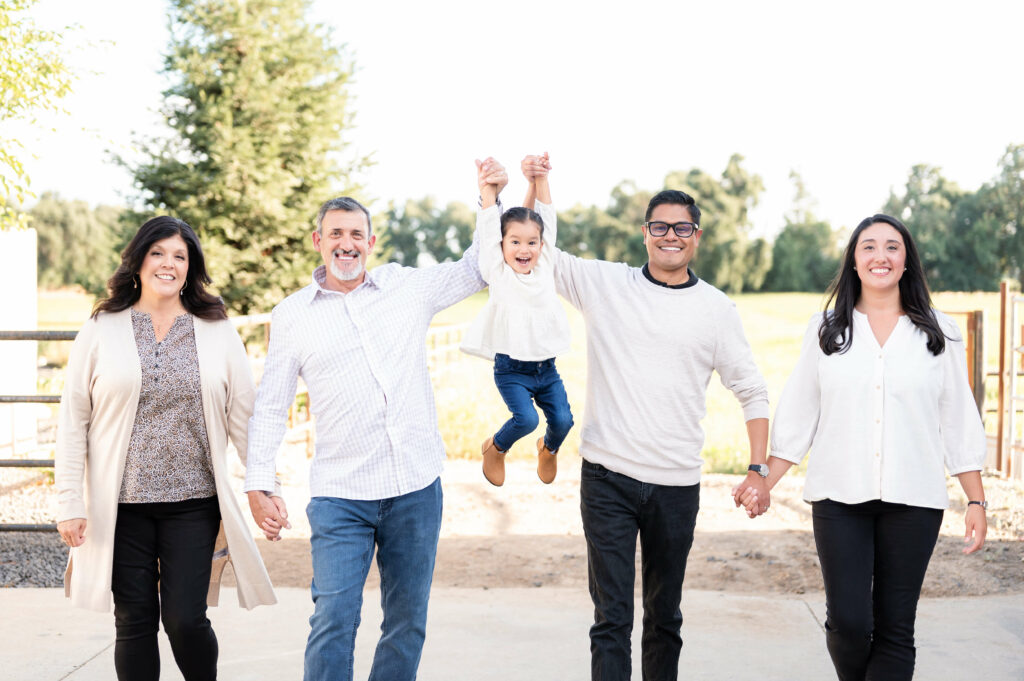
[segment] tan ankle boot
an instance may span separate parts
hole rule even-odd
[[[557,452],[552,452],[545,446],[543,437],[537,440],[538,460],[537,474],[541,481],[546,484],[550,484],[555,479],[557,472]]]
[[[492,484],[496,486],[502,486],[505,478],[505,471],[504,460],[506,452],[501,451],[493,444],[493,438],[489,438],[482,444],[483,462],[483,473],[486,479]]]

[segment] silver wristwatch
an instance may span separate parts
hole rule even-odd
[[[766,478],[769,474],[769,467],[765,464],[752,464],[748,466],[748,472],[753,471],[757,473],[763,478]]]

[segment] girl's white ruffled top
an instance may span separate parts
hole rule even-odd
[[[497,352],[522,361],[541,361],[565,353],[570,348],[570,334],[567,315],[555,291],[553,266],[557,231],[555,211],[552,206],[536,201],[536,210],[544,222],[543,244],[538,262],[529,274],[516,273],[503,259],[499,209],[497,205],[477,211],[476,238],[479,244],[479,266],[482,278],[489,284],[489,299],[464,336],[461,348],[464,352],[492,360]]]

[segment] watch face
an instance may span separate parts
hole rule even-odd
[[[753,464],[748,467],[748,471],[753,471],[758,473],[761,477],[767,477],[769,470],[768,466],[765,464]]]

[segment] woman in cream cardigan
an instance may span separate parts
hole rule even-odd
[[[109,297],[99,302],[76,338],[69,361],[60,411],[56,458],[59,533],[71,549],[64,585],[73,605],[101,611],[115,610],[115,665],[119,679],[158,679],[157,623],[162,619],[177,663],[186,680],[216,679],[217,642],[205,610],[217,602],[221,570],[229,559],[237,579],[239,604],[247,608],[276,602],[272,586],[230,486],[226,452],[229,436],[244,462],[248,421],[254,400],[253,382],[243,345],[227,318],[222,301],[205,290],[210,281],[197,235],[185,222],[164,215],[145,222],[123,253],[121,264],[109,282]]]

